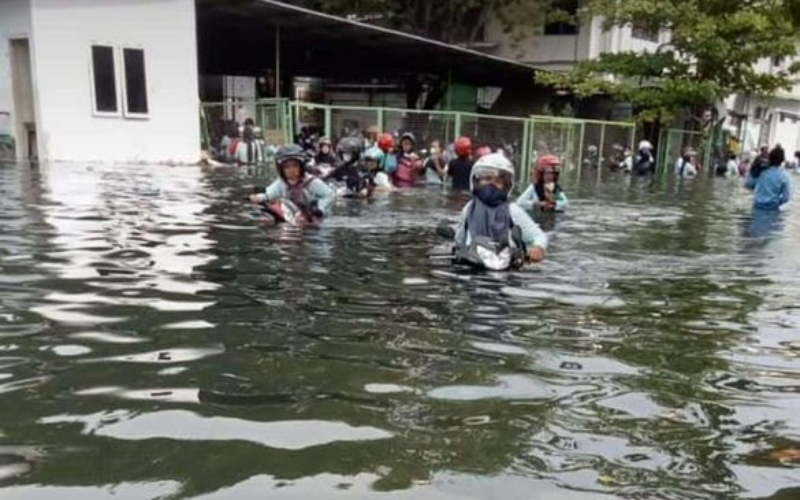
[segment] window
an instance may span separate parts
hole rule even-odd
[[[144,118],[148,116],[149,110],[145,54],[143,49],[125,47],[120,49],[109,45],[94,45],[91,47],[93,110],[95,115],[117,117],[122,116],[123,110],[125,118]]]
[[[126,116],[144,116],[148,114],[147,82],[146,77],[144,49],[124,48],[123,54],[125,85],[125,112]]]
[[[632,36],[635,38],[647,41],[654,42],[658,42],[659,38],[659,34],[658,30],[651,29],[646,27],[638,26],[635,23],[632,28]]]
[[[118,115],[119,111],[119,105],[117,91],[114,48],[109,46],[92,46],[92,66],[93,84],[94,112],[97,114],[103,114]]]
[[[558,10],[555,21],[546,23],[544,29],[544,35],[578,35],[578,21],[577,17],[579,7],[578,0],[564,0],[555,4],[556,10]],[[564,20],[565,16],[570,20]]]

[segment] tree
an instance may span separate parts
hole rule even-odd
[[[298,0],[293,3],[309,8],[337,15],[353,16],[358,19],[449,43],[462,43],[469,44],[480,40],[481,34],[491,20],[496,18],[502,25],[505,32],[517,38],[536,32],[538,27],[554,20],[571,19],[576,12],[570,12],[570,6],[578,3],[574,0],[444,0],[440,1],[424,0]]]
[[[653,52],[604,53],[597,59],[579,63],[570,73],[541,75],[542,81],[573,92],[581,98],[602,93],[631,103],[638,109],[640,120],[666,123],[674,118],[679,110],[689,111],[694,123],[704,123],[706,111],[733,93],[772,95],[779,90],[791,88],[800,69],[800,64],[796,63],[772,72],[760,71],[757,65],[764,60],[787,61],[796,56],[797,28],[800,24],[800,0],[588,0],[580,16],[604,16],[604,30],[616,26],[634,25],[637,29],[653,33],[668,29],[672,38]]]

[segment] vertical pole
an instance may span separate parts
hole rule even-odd
[[[522,179],[519,180],[519,185],[526,185],[530,176],[530,162],[531,164],[530,147],[531,142],[530,137],[532,128],[531,125],[531,119],[525,119],[523,126],[522,155],[521,153],[521,171]]]
[[[284,125],[283,129],[285,132],[285,140],[287,143],[291,143],[294,136],[294,123],[293,116],[294,109],[290,101],[285,101],[283,106],[284,120]]]
[[[384,125],[385,125],[384,110],[381,106],[377,110],[377,124],[376,124],[381,132],[385,132]]]
[[[636,134],[636,127],[635,125],[631,127],[631,131],[630,135],[629,144],[631,151],[635,151],[634,144],[635,146]]]
[[[324,128],[326,136],[332,138],[332,111],[329,105],[324,108]]]
[[[462,123],[462,115],[460,112],[456,112],[458,113],[455,113],[455,123],[454,128],[455,126],[454,134],[456,138],[461,137]]]
[[[579,141],[578,146],[578,153],[577,160],[579,165],[582,165],[583,155],[584,150],[585,130],[586,122],[581,122],[580,125]]]
[[[275,29],[276,38],[275,39],[275,81],[276,79],[275,88],[275,97],[280,99],[281,93],[281,66],[280,62],[281,55],[280,46],[281,42],[280,33],[280,25],[276,24]]]
[[[606,124],[604,121],[601,125],[601,130],[598,148],[598,170],[603,170],[604,164],[607,160],[606,155],[605,139],[606,129]]]

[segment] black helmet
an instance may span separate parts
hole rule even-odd
[[[281,146],[276,153],[276,164],[279,175],[285,180],[284,167],[286,162],[293,160],[297,161],[300,165],[303,171],[307,158],[307,154],[301,146],[293,144],[289,145]]]
[[[355,163],[360,159],[362,150],[362,141],[357,138],[351,137],[340,139],[337,148],[337,152],[340,160],[344,161],[346,163]]]

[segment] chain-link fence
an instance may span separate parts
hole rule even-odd
[[[519,118],[461,113],[460,120],[459,135],[470,137],[476,147],[489,146],[493,151],[502,150],[514,165],[517,178],[523,178],[527,171],[529,160],[526,135],[528,128],[526,119]]]
[[[331,130],[326,133],[332,136],[336,140],[346,137],[367,137],[369,129],[373,127],[379,128],[379,113],[377,109],[371,108],[338,108],[334,107],[330,109],[331,123]]]
[[[371,128],[398,135],[407,132],[414,133],[418,149],[426,149],[436,140],[442,148],[448,148],[460,136],[470,137],[475,147],[487,146],[494,150],[502,150],[511,159],[520,178],[527,178],[537,158],[549,154],[559,156],[566,171],[579,171],[586,165],[598,167],[621,161],[624,148],[633,148],[635,126],[631,123],[606,122],[547,116],[532,116],[528,118],[511,117],[432,110],[411,110],[329,105],[289,101],[285,99],[269,99],[247,103],[218,103],[202,104],[201,111],[204,146],[214,149],[219,147],[223,137],[232,135],[247,117],[252,117],[262,130],[265,144],[270,146],[296,141],[299,136],[329,136],[335,141],[348,136],[367,137]]]
[[[542,156],[547,155],[554,155],[561,159],[563,171],[579,169],[581,162],[582,140],[582,132],[583,122],[577,119],[542,116],[531,116],[530,121],[530,162],[532,163]]]
[[[285,99],[268,99],[256,101],[256,116],[255,120],[256,126],[260,128],[265,144],[269,146],[278,146],[292,141],[292,127],[290,126],[291,118],[289,107],[289,101]]]
[[[256,138],[263,149],[262,158],[268,159],[268,153],[271,148],[291,141],[292,120],[289,114],[288,99],[268,99],[264,100],[241,100],[200,104],[200,116],[202,148],[210,152],[212,157],[221,161],[230,161],[235,152],[233,144],[241,138],[243,126],[247,120],[252,120],[257,132]]]
[[[391,133],[400,134],[408,132],[414,134],[417,145],[420,149],[428,148],[433,141],[437,141],[443,147],[453,142],[457,136],[457,113],[451,112],[420,110],[406,110],[386,109],[383,114],[383,130]]]
[[[203,141],[202,148],[210,151],[215,154],[221,149],[224,136],[231,137],[234,133],[234,129],[238,129],[238,125],[233,118],[233,106],[229,103],[203,103],[200,108],[201,136]]]
[[[702,171],[707,165],[710,169],[710,163],[712,150],[710,141],[706,133],[698,131],[691,131],[675,129],[666,129],[662,131],[659,143],[658,160],[657,164],[660,174],[670,173],[674,171],[675,167],[682,156],[687,153],[691,153],[695,158],[698,166]]]
[[[581,156],[582,168],[597,171],[598,176],[604,171],[613,170],[621,167],[624,160],[624,153],[627,148],[633,151],[635,138],[636,127],[635,123],[610,122],[590,120],[583,120],[583,135]]]

